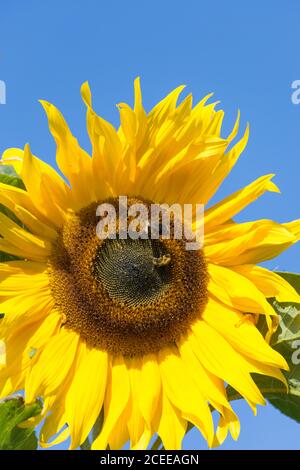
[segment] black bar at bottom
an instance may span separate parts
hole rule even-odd
[[[141,466],[156,465],[201,465],[205,463],[216,462],[243,463],[250,462],[270,463],[274,461],[284,463],[291,461],[300,463],[300,451],[237,451],[223,451],[219,450],[203,451],[54,451],[2,451],[0,457],[2,470],[6,463],[11,467],[14,463],[22,468],[23,464],[32,463],[33,468],[37,465],[51,465],[56,462],[61,464],[88,465],[90,469],[92,464],[95,468],[108,465],[117,465],[126,468],[136,468]]]

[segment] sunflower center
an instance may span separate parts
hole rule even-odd
[[[49,263],[49,278],[57,308],[65,315],[67,327],[77,332],[89,346],[104,349],[115,355],[119,354],[133,356],[156,352],[165,346],[176,343],[182,335],[187,333],[193,321],[201,316],[207,301],[207,271],[203,251],[186,251],[185,240],[169,239],[121,239],[117,234],[116,239],[100,240],[96,234],[97,219],[96,212],[99,203],[95,203],[77,213],[70,214],[59,236]],[[128,204],[138,203],[142,202],[150,207],[150,203],[140,198],[130,198]],[[118,199],[112,199],[108,201],[114,205],[118,217]]]
[[[169,263],[161,264],[163,259],[169,260],[163,246],[159,241],[137,240],[107,240],[103,246],[98,250],[94,263],[94,268],[96,277],[103,285],[109,294],[111,298],[116,300],[129,306],[143,306],[158,299],[162,295],[169,285],[171,281],[171,268]]]

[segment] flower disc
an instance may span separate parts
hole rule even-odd
[[[202,250],[186,251],[185,240],[163,239],[161,235],[158,240],[142,239],[120,239],[117,234],[115,239],[100,240],[96,234],[97,218],[96,214],[97,202],[75,214],[70,214],[61,232],[50,261],[50,276],[53,293],[58,309],[66,315],[66,327],[76,331],[90,346],[107,350],[113,354],[120,354],[132,356],[155,352],[168,345],[174,343],[187,332],[191,322],[201,315],[207,301],[207,274],[206,265]],[[145,202],[140,199],[131,198],[128,203]],[[111,201],[118,212],[117,199]]]

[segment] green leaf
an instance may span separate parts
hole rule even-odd
[[[0,182],[4,184],[6,184],[17,187],[21,189],[25,189],[25,186],[22,180],[17,175],[2,173],[0,173]]]
[[[5,165],[1,164],[0,167],[0,174],[4,174],[13,176],[17,176],[17,173],[15,171],[13,166],[11,165]]]
[[[296,291],[300,294],[300,274],[287,272],[277,272],[277,273],[293,286]]]
[[[290,370],[284,373],[287,379],[289,387],[289,394],[268,394],[267,397],[272,405],[288,416],[300,423],[300,304],[292,303],[280,303],[274,300],[273,305],[280,317],[280,323],[277,330],[271,339],[271,346],[279,352],[285,358],[289,365]],[[300,275],[292,273],[278,273],[293,286],[298,293],[300,293]]]
[[[19,425],[30,418],[39,415],[43,406],[38,400],[36,403],[29,405],[25,405],[22,397],[13,397],[0,402],[0,450],[33,450],[37,449],[37,439],[35,434],[34,427],[21,428]]]

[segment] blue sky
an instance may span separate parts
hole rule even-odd
[[[299,29],[300,2],[296,0],[285,2],[274,0],[243,2],[237,1],[163,0],[141,1],[57,0],[2,0],[0,7],[0,79],[6,82],[7,104],[0,106],[0,152],[11,146],[22,147],[29,141],[34,153],[54,164],[55,147],[48,132],[46,121],[38,99],[45,99],[54,103],[62,110],[82,145],[89,149],[85,128],[85,115],[79,92],[81,83],[88,79],[93,92],[95,107],[102,116],[117,124],[118,114],[115,104],[122,101],[132,102],[133,78],[141,76],[145,107],[149,109],[173,87],[184,83],[197,100],[212,90],[226,112],[225,131],[232,127],[238,107],[242,113],[242,128],[250,121],[250,140],[247,148],[230,177],[223,185],[218,195],[222,197],[250,182],[260,175],[274,172],[283,195],[269,194],[243,212],[240,220],[270,217],[281,222],[300,217],[300,187],[299,182],[300,160],[300,105],[293,105],[291,99],[291,83],[300,78]],[[238,444],[228,440],[223,449],[299,448],[300,426],[270,407],[260,409],[257,418],[253,417],[245,404],[237,403],[235,407],[241,417],[242,431]],[[267,265],[272,268],[300,272],[300,244]],[[185,439],[186,448],[206,447],[197,432],[193,432]]]

